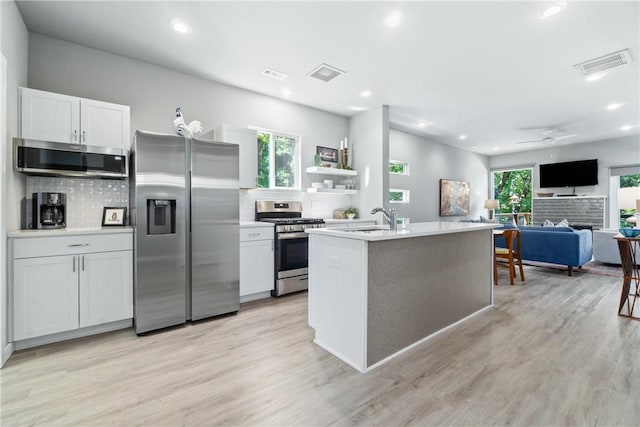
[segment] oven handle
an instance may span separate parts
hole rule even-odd
[[[294,239],[304,238],[308,239],[308,234],[304,232],[295,232],[291,233],[278,233],[277,235],[277,240]]]

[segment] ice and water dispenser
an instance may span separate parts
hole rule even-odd
[[[147,234],[151,235],[176,234],[176,199],[147,199]]]

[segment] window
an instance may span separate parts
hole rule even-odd
[[[405,175],[409,175],[409,163],[400,161],[393,160],[389,160],[389,172],[393,174]]]
[[[287,189],[300,189],[300,156],[299,137],[278,132],[262,129],[257,129],[258,158],[258,188]]]
[[[495,216],[502,222],[510,221],[513,217],[513,214],[522,213],[531,213],[532,185],[532,168],[520,169],[497,171],[493,171],[493,198],[499,200],[500,206]]]
[[[409,203],[409,190],[394,189],[390,189],[389,192],[389,202],[392,203]]]
[[[634,217],[636,222],[638,220],[638,216],[635,208],[627,209],[622,208],[618,210],[619,216],[619,228],[632,228],[637,224],[634,222],[630,222],[629,220],[633,221]],[[629,175],[623,175],[619,176],[619,188],[640,187],[640,174],[631,174]],[[618,204],[622,203],[618,199]]]

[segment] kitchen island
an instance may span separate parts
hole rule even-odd
[[[377,229],[348,230],[340,229],[308,229],[309,238],[309,325],[315,329],[314,342],[361,372],[365,372],[387,361],[398,354],[422,342],[434,334],[483,310],[492,305],[492,229],[498,224],[487,224],[452,222],[428,222],[414,224],[396,231]]]

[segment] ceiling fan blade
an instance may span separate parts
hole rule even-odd
[[[516,142],[516,144],[521,144],[534,143],[538,143],[543,141],[540,139],[536,139],[538,140],[519,141]]]
[[[577,134],[568,134],[570,135],[566,135],[555,137],[554,139],[555,141],[559,141],[563,139],[572,138],[578,136]]]

